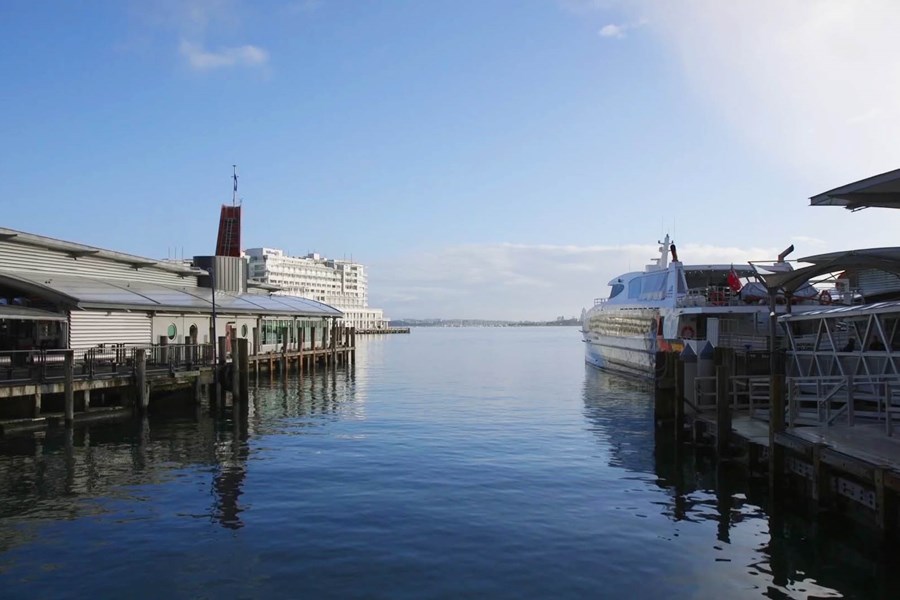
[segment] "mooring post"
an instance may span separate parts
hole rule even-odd
[[[831,491],[830,478],[827,465],[822,460],[822,451],[827,448],[827,445],[822,443],[815,443],[812,448],[813,476],[812,491],[812,495],[818,509],[821,510],[829,508],[831,503]]]
[[[249,341],[246,339],[238,339],[238,369],[240,376],[239,380],[240,392],[240,397],[242,401],[247,402],[249,397]]]
[[[88,387],[82,391],[83,405],[83,409],[85,412],[89,411],[91,402],[91,391]]]
[[[42,407],[42,384],[38,383],[35,387],[34,399],[33,404],[33,414],[34,418],[39,418],[41,413]]]
[[[299,337],[298,360],[298,375],[302,375],[305,366],[304,363],[305,330],[305,329],[302,325],[299,331]]]
[[[168,343],[169,341],[167,335],[160,335],[158,339],[159,351],[159,362],[164,365],[168,365],[169,361]]]
[[[770,410],[769,433],[769,488],[772,493],[779,491],[784,471],[784,448],[776,442],[776,435],[785,431],[784,406],[784,375],[779,373],[770,375]]]
[[[655,353],[655,366],[656,378],[654,390],[654,417],[657,428],[664,422],[670,421],[674,415],[673,411],[674,407],[673,395],[674,389],[674,368],[672,360],[672,353],[660,352]]]
[[[354,326],[351,330],[351,361],[355,367],[356,359],[356,327]]]
[[[289,328],[285,327],[281,329],[282,339],[281,365],[280,367],[282,376],[286,376],[288,373],[288,369],[289,367],[287,354],[288,350],[288,329]]]
[[[329,336],[328,325],[327,320],[323,323],[322,332],[322,342],[321,346],[323,354],[323,363],[327,368],[329,355],[328,350],[328,340]]]
[[[675,361],[675,376],[674,419],[674,430],[676,442],[682,442],[684,431],[685,403],[685,392],[684,390],[685,376],[684,372],[685,366],[679,355],[672,353]]]
[[[726,349],[722,348],[718,352],[719,363],[716,367],[716,393],[717,453],[719,460],[728,459],[732,424],[732,417],[730,391],[730,381],[731,367]]]
[[[142,348],[135,349],[136,383],[136,390],[137,408],[140,413],[145,413],[149,403],[149,392],[147,384],[147,373],[146,375],[147,360],[146,349]]]
[[[232,377],[231,385],[232,397],[233,402],[244,400],[240,393],[241,387],[239,365],[238,342],[238,333],[236,328],[232,328],[230,335],[232,361],[231,365]]]
[[[64,411],[64,417],[67,424],[73,423],[74,419],[74,350],[65,350],[64,365],[65,370],[64,391],[65,402]]]

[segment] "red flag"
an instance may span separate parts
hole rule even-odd
[[[727,282],[729,286],[733,293],[737,293],[741,291],[742,285],[738,276],[732,265],[731,271],[727,274]]]

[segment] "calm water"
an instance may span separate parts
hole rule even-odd
[[[900,597],[896,564],[881,555],[877,544],[853,528],[792,516],[770,520],[765,509],[765,493],[739,474],[654,440],[649,390],[585,367],[576,328],[523,328],[519,329],[417,329],[409,336],[362,339],[355,372],[324,373],[256,388],[248,418],[210,417],[205,411],[153,417],[143,423],[113,425],[0,441],[0,598],[141,597],[153,598],[319,597],[417,598],[440,597],[540,598],[575,597],[679,598]]]

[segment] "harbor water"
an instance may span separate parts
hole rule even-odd
[[[748,476],[739,466],[720,466],[701,450],[674,447],[654,434],[652,389],[585,366],[577,327],[417,329],[409,335],[358,338],[357,365],[279,381],[266,379],[252,388],[247,415],[173,406],[139,421],[0,439],[0,597],[5,598],[752,598],[900,598],[900,561],[869,531],[791,506],[769,507],[764,478]]]

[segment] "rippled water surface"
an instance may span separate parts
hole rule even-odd
[[[655,441],[650,390],[584,366],[576,328],[414,329],[411,335],[361,339],[356,368],[258,384],[245,417],[188,408],[179,414],[153,415],[146,421],[0,440],[0,598],[105,598],[356,597],[625,598],[899,597],[895,564],[860,531],[798,516],[768,518],[765,490],[733,467],[717,469],[713,460]]]

